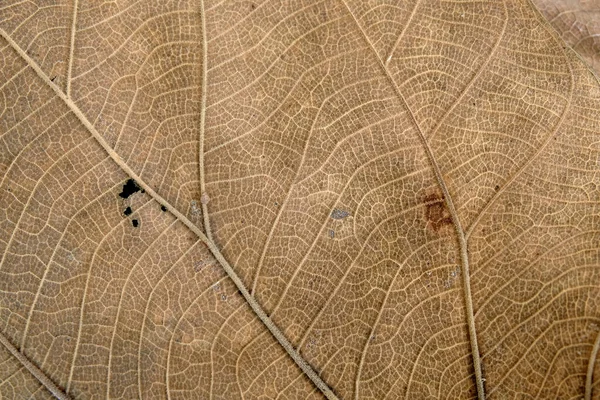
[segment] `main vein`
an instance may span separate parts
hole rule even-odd
[[[114,162],[156,201],[163,205],[187,227],[198,236],[201,241],[206,245],[238,289],[256,315],[299,367],[314,384],[318,387],[328,400],[337,400],[337,396],[333,392],[308,363],[296,350],[283,333],[272,321],[255,299],[249,292],[239,277],[214,243],[208,239],[202,230],[188,219],[150,186],[128,166],[110,146],[74,102],[56,85],[50,79],[35,62],[26,53],[4,30],[0,28],[0,34],[19,55],[54,92],[68,107],[109,155]],[[49,384],[53,382],[40,370],[15,349],[0,333],[0,341],[10,350],[9,344],[21,356],[16,358],[31,371],[26,362],[39,371],[33,375],[52,392]]]
[[[480,400],[485,400],[485,395],[483,383],[484,382],[474,320],[474,315],[470,282],[469,261],[467,243],[466,238],[453,202],[436,160],[424,134],[406,100],[399,89],[384,63],[378,55],[376,50],[359,22],[347,4],[345,0],[341,0],[348,12],[351,16],[365,40],[374,54],[380,68],[390,83],[402,105],[404,106],[418,134],[419,138],[422,143],[435,175],[437,183],[443,194],[445,203],[451,216],[452,221],[457,235],[459,245],[462,268],[463,285],[466,311],[466,316],[469,334],[478,398]]]
[[[206,236],[212,241],[212,233],[208,214],[207,197],[205,181],[204,156],[204,142],[206,118],[207,77],[207,73],[208,69],[207,64],[207,47],[208,43],[206,37],[206,23],[204,5],[204,0],[200,0],[200,12],[202,35],[202,52],[201,89],[201,105],[200,116],[199,139],[199,171],[201,198],[201,205]]]
[[[42,371],[34,364],[22,353],[0,332],[0,342],[37,380],[49,391],[57,398],[60,400],[70,400],[70,397],[61,389]]]

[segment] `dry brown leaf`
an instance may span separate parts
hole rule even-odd
[[[600,341],[600,84],[529,2],[523,0],[455,1],[312,0],[308,1],[31,1],[5,0],[0,3],[0,363],[0,392],[6,398],[132,398],[249,399],[600,398],[598,351]]]

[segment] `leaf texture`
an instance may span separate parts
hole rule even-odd
[[[253,399],[599,398],[600,288],[600,86],[596,78],[527,0],[453,1],[296,1],[8,1],[0,3],[0,331],[3,344],[0,361],[0,391],[6,398],[130,398]]]

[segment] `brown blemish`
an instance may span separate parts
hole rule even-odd
[[[424,210],[424,214],[427,225],[437,233],[442,228],[445,226],[452,225],[452,219],[443,195],[436,191],[431,191],[422,198],[422,203],[425,207]]]

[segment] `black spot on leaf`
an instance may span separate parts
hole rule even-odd
[[[133,194],[139,191],[140,191],[140,187],[137,184],[133,179],[128,179],[124,185],[123,186],[123,191],[118,195],[121,197],[125,199],[126,199]]]
[[[133,219],[132,222],[133,227],[138,227],[139,225],[139,221],[137,219]]]
[[[167,208],[163,205],[161,205],[161,210],[164,212],[168,211],[167,210]]]
[[[132,214],[132,210],[131,207],[127,207],[124,211],[124,215],[127,216],[131,215]]]

